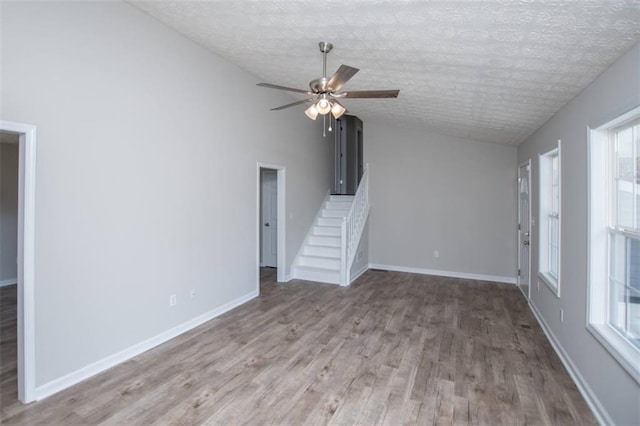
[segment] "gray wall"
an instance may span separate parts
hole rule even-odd
[[[517,262],[516,255],[516,180],[517,172],[516,147],[467,140],[431,133],[422,129],[416,129],[387,124],[366,122],[364,126],[364,147],[365,157],[370,166],[370,263],[377,264],[462,273],[485,275],[515,279]],[[439,250],[440,258],[434,258],[433,250]]]
[[[18,169],[19,147],[17,143],[0,143],[0,281],[14,281],[17,277],[17,266],[16,262],[17,252],[18,198]],[[5,136],[0,139],[4,142]]]
[[[292,101],[290,96],[254,86],[260,81],[125,3],[102,2],[2,3],[2,118],[38,126],[36,218],[36,385],[43,385],[248,294],[256,289],[257,261],[257,161],[287,166],[287,265],[291,263],[332,181],[332,140],[322,138],[321,125],[306,118],[301,108],[272,113],[268,108]],[[169,294],[177,294],[177,306],[169,308]],[[190,301],[189,289],[196,288],[199,296]]]
[[[539,203],[538,173],[539,169],[538,154],[550,150],[561,138],[561,197],[561,297],[557,298],[545,284],[541,283],[537,291],[538,255],[537,227],[532,227],[532,285],[531,302],[540,313],[552,333],[613,421],[617,424],[640,424],[640,387],[586,329],[587,273],[587,126],[595,128],[640,104],[640,47],[636,45],[519,147],[518,152],[518,162],[532,159],[532,216],[537,219]],[[559,310],[564,308],[564,322],[559,322]]]

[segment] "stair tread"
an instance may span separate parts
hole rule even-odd
[[[315,266],[297,265],[294,267],[298,270],[302,270],[312,272],[322,272],[324,273],[329,272],[334,272],[339,273],[339,269],[321,267]]]
[[[304,257],[310,258],[327,259],[340,259],[340,255],[328,255],[310,254],[302,254],[299,256]]]
[[[335,246],[324,244],[315,244],[317,243],[312,244],[310,243],[306,245],[310,247],[315,247],[332,248],[340,248],[340,246]]]

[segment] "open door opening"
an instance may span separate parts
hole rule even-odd
[[[11,196],[15,195],[17,199],[17,210],[13,213],[15,224],[9,232],[14,233],[15,251],[7,254],[12,258],[0,261],[3,269],[1,276],[11,262],[16,267],[8,272],[11,276],[15,270],[15,284],[14,290],[15,328],[11,324],[11,332],[15,334],[15,339],[8,339],[15,347],[7,350],[16,361],[11,370],[11,375],[15,375],[15,384],[10,396],[25,404],[36,400],[35,389],[35,291],[34,272],[35,266],[34,257],[35,235],[35,181],[36,130],[35,126],[7,121],[0,121],[0,133],[3,143],[11,147],[1,153],[7,155],[2,162],[2,174],[17,175],[17,188],[3,190],[2,199],[2,211],[9,207]],[[12,220],[5,220],[2,227],[12,225]],[[15,158],[18,164],[11,164]],[[3,369],[3,379],[7,378]],[[6,170],[14,167],[18,170]],[[15,194],[7,193],[15,190]],[[6,353],[2,347],[2,355]],[[14,277],[8,277],[10,282]]]
[[[281,166],[258,163],[257,190],[257,271],[257,282],[259,291],[261,278],[268,280],[280,282],[285,282],[285,225],[285,168]]]
[[[19,171],[19,134],[0,131],[0,361],[0,398],[10,404],[18,402],[17,341],[17,309],[18,305],[17,276],[18,227]]]
[[[332,191],[332,195],[354,195],[356,192],[364,171],[363,132],[363,122],[356,116],[344,115],[336,121],[336,130],[334,134],[334,187]]]
[[[261,228],[260,237],[261,241],[260,248],[260,267],[277,268],[277,185],[277,170],[262,168],[260,173],[261,185],[260,208],[261,220]]]

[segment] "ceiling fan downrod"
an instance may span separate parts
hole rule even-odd
[[[327,54],[332,50],[333,46],[331,43],[325,42],[319,42],[319,46],[320,50],[323,54],[323,78],[326,78],[327,74]]]

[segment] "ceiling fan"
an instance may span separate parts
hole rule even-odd
[[[339,69],[328,79],[326,75],[327,61],[327,54],[332,50],[333,44],[326,42],[319,42],[319,48],[323,55],[323,77],[312,80],[309,84],[310,90],[306,90],[293,88],[266,83],[259,83],[258,86],[306,94],[311,96],[308,98],[271,109],[274,110],[279,110],[303,104],[312,103],[312,105],[305,110],[305,114],[312,120],[316,120],[319,114],[324,115],[331,113],[336,120],[345,113],[346,109],[338,100],[345,98],[397,98],[400,90],[378,90],[356,91],[340,91],[345,84],[360,70],[346,65],[341,65]]]

